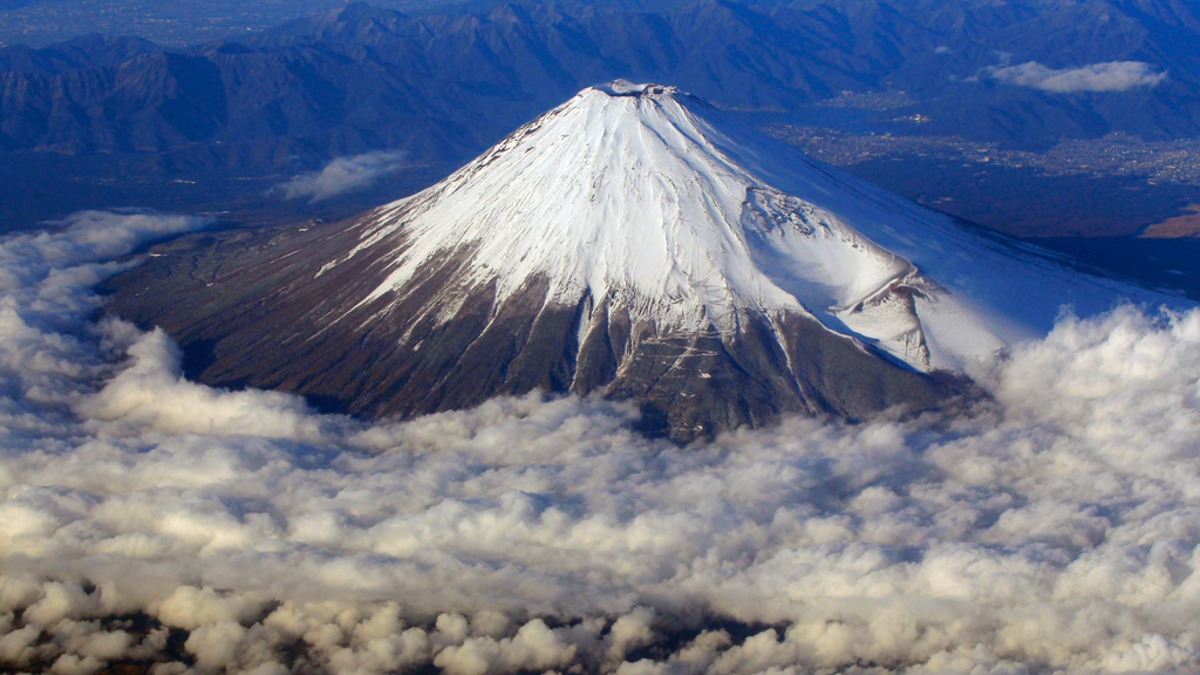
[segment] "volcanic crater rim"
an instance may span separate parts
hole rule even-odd
[[[678,87],[657,83],[635,83],[623,78],[619,78],[606,83],[597,85],[592,88],[613,97],[632,97],[636,98],[647,97],[651,98],[658,97],[671,97],[678,93]]]

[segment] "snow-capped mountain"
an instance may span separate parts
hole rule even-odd
[[[860,417],[897,404],[925,407],[961,390],[958,375],[1016,341],[1046,332],[1065,303],[1083,315],[1107,309],[1122,297],[1146,301],[1153,294],[1081,273],[1042,252],[982,233],[808,159],[728,119],[721,112],[671,87],[617,82],[587,89],[510,136],[437,185],[348,222],[276,235],[263,242],[247,232],[200,249],[177,245],[119,283],[113,309],[141,321],[157,323],[206,354],[201,375],[207,381],[283,388],[311,395],[358,413],[407,415],[474,405],[493,395],[543,389],[636,400],[657,429],[681,440],[794,411]],[[173,301],[164,302],[164,278]]]

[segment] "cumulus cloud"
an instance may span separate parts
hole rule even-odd
[[[1098,92],[1121,92],[1139,88],[1154,88],[1167,79],[1167,73],[1158,71],[1149,63],[1137,61],[1119,61],[1098,63],[1075,68],[1052,69],[1034,60],[1016,65],[1005,65],[986,68],[983,73],[990,78],[1003,83],[1033,88],[1055,93]]]
[[[377,151],[354,156],[334,159],[319,171],[297,176],[285,183],[276,186],[270,191],[287,200],[308,199],[309,203],[316,203],[350,191],[361,189],[372,185],[379,179],[398,170],[403,166],[406,154],[402,152]]]
[[[154,665],[157,672],[393,672],[430,666],[458,674],[584,670],[622,673],[1162,671],[1200,670],[1200,313],[1153,315],[1127,307],[1089,320],[1067,318],[1044,340],[1021,346],[979,376],[994,397],[965,412],[851,425],[800,418],[682,448],[630,432],[633,409],[592,399],[498,398],[472,410],[379,424],[313,414],[297,398],[261,392],[227,392],[188,382],[179,375],[177,350],[161,332],[142,333],[113,319],[95,323],[91,280],[112,269],[67,230],[0,240],[3,320],[0,365],[0,668],[84,673],[120,663]],[[152,234],[201,225],[180,221],[136,230]],[[127,214],[95,218],[119,229],[135,227]]]
[[[0,389],[12,402],[44,404],[37,412],[44,413],[45,404],[68,405],[79,397],[79,382],[102,376],[106,371],[103,358],[85,336],[92,328],[85,319],[101,305],[91,287],[127,264],[107,261],[153,239],[202,227],[209,223],[203,219],[131,210],[118,213],[88,211],[53,224],[53,229],[44,232],[12,235],[0,240],[0,345]],[[45,424],[44,414],[22,416],[21,424]]]
[[[166,334],[156,329],[128,346],[129,365],[106,383],[102,390],[80,402],[78,412],[94,419],[125,422],[139,428],[152,428],[169,433],[198,433],[216,435],[264,436],[302,440],[317,440],[325,437],[323,419],[313,414],[299,398],[279,393],[260,391],[222,392],[187,381],[182,375],[181,352]],[[100,330],[107,336],[127,330],[129,326],[110,322]]]

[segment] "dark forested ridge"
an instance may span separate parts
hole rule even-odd
[[[71,152],[166,151],[201,143],[272,144],[306,143],[323,153],[385,146],[458,156],[471,153],[579,87],[616,77],[671,82],[723,107],[781,113],[848,92],[905,94],[887,109],[893,119],[920,113],[929,120],[924,129],[1028,145],[1119,130],[1160,138],[1200,134],[1200,19],[1193,5],[1168,0],[986,3],[843,0],[784,4],[699,0],[653,11],[577,2],[509,3],[413,16],[360,3],[238,40],[231,39],[182,50],[166,50],[141,40],[85,38],[38,50],[21,47],[0,50],[0,148]],[[996,68],[1036,62],[1054,70],[1126,61],[1143,62],[1161,81],[1120,91],[1052,91],[996,78]]]
[[[54,215],[54,193],[98,191],[112,196],[86,205],[122,205],[120,193],[91,183],[103,179],[127,184],[184,178],[201,182],[232,176],[269,184],[337,157],[380,149],[400,151],[432,176],[444,173],[583,86],[615,78],[672,83],[757,124],[802,122],[869,132],[950,136],[1029,149],[1044,148],[1063,138],[1092,138],[1118,131],[1150,139],[1200,137],[1200,11],[1185,0],[1022,0],[1000,3],[971,0],[699,0],[605,3],[554,0],[445,4],[406,13],[359,3],[266,30],[186,48],[165,48],[137,38],[85,37],[40,49],[17,46],[0,49],[0,148],[11,171],[24,176],[40,170],[46,207],[31,199],[20,210],[0,209],[7,220]],[[47,168],[46,155],[84,157],[70,178]],[[156,205],[192,209],[210,202],[190,198]],[[429,181],[405,180],[395,190],[409,190]]]

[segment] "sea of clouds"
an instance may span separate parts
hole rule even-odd
[[[182,378],[179,351],[168,337],[104,317],[92,286],[128,263],[105,262],[147,240],[205,225],[196,219],[141,213],[85,213],[49,232],[0,238],[0,668],[89,673],[113,663],[154,663],[154,672],[387,672],[432,666],[450,673],[553,671],[638,673],[945,672],[979,673],[1200,671],[1200,312],[1172,315],[1125,308],[1092,320],[1063,319],[1052,334],[975,373],[994,399],[954,413],[853,425],[799,418],[684,448],[630,432],[633,409],[582,398],[501,398],[472,410],[375,425],[311,412],[300,399],[278,393],[219,391]]]

